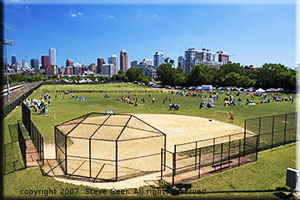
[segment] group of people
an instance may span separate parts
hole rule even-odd
[[[173,108],[174,111],[179,110],[180,106],[180,104],[178,103],[171,103],[169,109],[170,110],[172,110]]]
[[[51,103],[50,99],[45,100],[43,99],[39,100],[35,99],[27,99],[26,98],[25,103],[29,108],[33,108],[36,114],[40,115],[42,114],[46,114],[47,117],[48,115],[48,107],[46,107],[51,105]]]
[[[209,100],[206,105],[204,101],[201,101],[200,104],[200,109],[205,108],[211,108],[216,106],[211,102]]]
[[[132,105],[138,106],[138,100],[136,96],[137,95],[130,96],[132,95],[128,95],[127,97],[122,96],[120,99],[118,96],[116,100],[121,102],[129,104],[134,104]]]

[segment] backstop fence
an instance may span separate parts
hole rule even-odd
[[[119,114],[90,113],[80,117],[55,126],[54,130],[55,138],[55,145],[57,162],[61,167],[64,173],[69,178],[80,178],[94,182],[105,181],[118,181],[155,172],[160,172],[161,162],[161,149],[166,147],[166,135],[162,132],[133,115]]]
[[[44,140],[41,134],[34,124],[31,120],[31,111],[22,101],[22,121],[26,129],[27,130],[31,140],[34,145],[39,156],[40,162],[41,160],[42,165],[44,165]]]

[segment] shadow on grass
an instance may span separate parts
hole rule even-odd
[[[296,197],[287,193],[289,193],[289,190],[285,187],[277,187],[276,189],[262,190],[238,190],[226,191],[228,190],[220,191],[206,191],[206,189],[201,190],[197,189],[192,189],[192,185],[190,184],[178,184],[173,187],[170,185],[165,185],[161,187],[168,193],[172,195],[179,195],[185,193],[185,191],[192,194],[197,191],[196,195],[197,193],[198,195],[200,191],[201,194],[220,194],[225,193],[223,194],[230,193],[265,193],[270,192],[277,197],[281,198],[282,199],[296,199]]]
[[[7,175],[20,170],[24,169],[24,164],[21,157],[20,153],[20,149],[18,141],[18,129],[17,124],[10,124],[8,125],[11,142],[9,143],[4,144],[3,149],[4,158],[3,161],[3,171],[4,175]]]

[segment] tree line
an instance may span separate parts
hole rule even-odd
[[[296,89],[296,70],[288,70],[288,68],[283,65],[279,64],[264,64],[261,68],[257,68],[254,70],[247,70],[242,66],[238,63],[232,63],[224,64],[219,68],[207,66],[200,64],[194,66],[190,73],[185,74],[182,67],[173,68],[171,64],[164,63],[159,66],[157,72],[158,80],[162,82],[162,84],[166,85],[175,86],[179,85],[182,86],[192,86],[211,85],[219,87],[222,86],[226,86],[266,88],[282,88],[293,91]]]
[[[182,67],[173,68],[171,64],[163,63],[157,68],[157,81],[160,81],[163,85],[178,86],[191,86],[212,85],[217,87],[224,86],[267,88],[283,88],[286,90],[294,91],[296,88],[296,70],[290,69],[289,71],[286,66],[279,64],[264,64],[262,67],[255,70],[247,70],[238,63],[230,63],[220,66],[220,68],[212,67],[201,64],[194,66],[190,73],[185,74]],[[83,77],[72,77],[67,79],[75,80],[79,80],[83,78],[88,78],[92,80],[98,79],[99,81],[104,80],[109,81],[109,80],[129,82],[137,81],[140,82],[149,83],[150,81],[141,69],[137,68],[129,68],[126,72],[120,71],[111,77],[90,75]],[[8,75],[10,84],[15,83],[27,82],[46,81],[46,79],[39,75],[30,76],[26,76],[19,74]],[[6,77],[3,82],[6,83]]]

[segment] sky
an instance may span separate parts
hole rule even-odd
[[[18,61],[25,59],[30,65],[30,59],[35,58],[41,59],[41,55],[49,55],[49,48],[56,48],[57,66],[64,66],[67,58],[86,65],[96,62],[99,57],[103,58],[107,63],[107,58],[113,54],[119,56],[121,49],[127,49],[129,58],[129,63],[134,60],[151,59],[156,51],[160,51],[175,60],[177,67],[177,58],[184,55],[184,51],[190,48],[206,48],[213,51],[226,51],[230,56],[230,60],[244,65],[252,65],[259,67],[266,63],[281,63],[288,67],[295,68],[296,58],[296,6],[292,3],[247,4],[249,3],[220,3],[216,2],[212,4],[200,3],[179,4],[173,3],[158,4],[120,3],[116,2],[112,4],[107,3],[95,4],[90,3],[82,4],[77,3],[55,4],[32,4],[22,3],[18,0],[4,1],[4,31],[5,39],[14,40],[14,46],[7,46],[8,59],[11,63],[11,55],[16,55]]]

